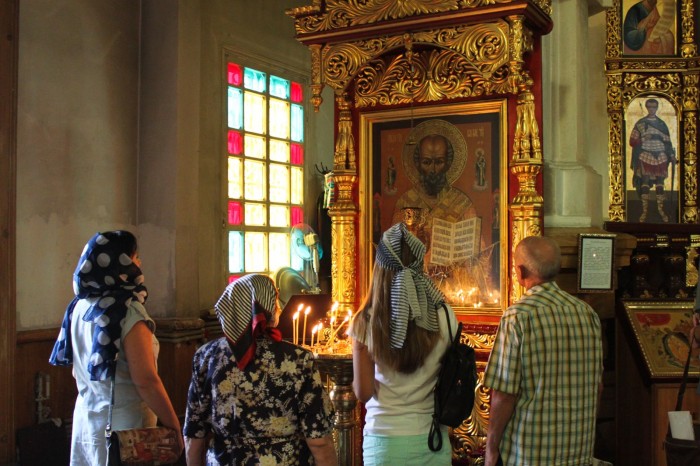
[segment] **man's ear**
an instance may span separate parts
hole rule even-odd
[[[516,265],[516,268],[518,272],[518,274],[521,280],[529,277],[529,273],[528,269],[523,265],[521,263],[520,265]]]

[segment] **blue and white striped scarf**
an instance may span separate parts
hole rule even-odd
[[[376,260],[383,268],[394,271],[395,275],[392,281],[391,296],[391,347],[396,348],[402,348],[406,337],[408,322],[413,320],[417,326],[433,332],[439,331],[436,308],[444,301],[444,296],[435,285],[425,274],[423,270],[423,261],[426,251],[425,245],[416,237],[408,231],[404,223],[397,223],[388,229],[383,235],[377,249]],[[405,265],[401,262],[400,255],[402,242],[409,248],[415,258],[412,263]]]
[[[215,309],[225,335],[230,345],[238,367],[242,370],[254,359],[256,344],[255,339],[264,333],[277,342],[282,339],[279,330],[268,327],[268,321],[272,319],[277,309],[278,292],[273,282],[269,277],[258,274],[252,274],[244,276],[229,284],[215,305]]]

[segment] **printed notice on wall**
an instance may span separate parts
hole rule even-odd
[[[450,222],[434,217],[432,231],[430,264],[448,266],[457,262],[462,262],[478,254],[479,253],[481,230],[481,217],[472,217],[472,218],[456,222]]]
[[[579,289],[584,290],[613,290],[614,236],[587,236],[581,235],[579,243],[580,264],[579,271]]]

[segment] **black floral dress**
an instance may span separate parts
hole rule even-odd
[[[275,342],[267,338],[259,338],[254,359],[243,371],[237,368],[229,344],[224,337],[201,346],[194,356],[192,378],[189,389],[186,416],[183,430],[186,437],[204,438],[213,433],[207,452],[207,466],[247,465],[272,466],[276,465],[295,466],[313,465],[313,461],[304,438],[319,438],[329,435],[332,430],[332,407],[318,371],[314,369],[312,352],[284,341]]]

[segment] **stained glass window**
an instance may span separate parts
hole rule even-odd
[[[271,276],[282,267],[299,267],[303,265],[294,255],[290,243],[290,230],[293,225],[304,222],[304,122],[305,116],[304,87],[299,80],[271,72],[260,66],[248,66],[227,53],[223,81],[226,98],[224,154],[227,165],[226,227],[228,232],[227,251],[227,281],[230,282],[248,273],[265,273]]]

